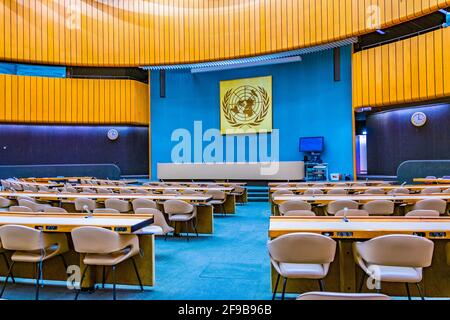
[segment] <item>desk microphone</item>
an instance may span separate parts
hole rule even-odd
[[[89,209],[90,208],[86,205],[84,205],[83,208],[83,210],[87,212],[87,214],[85,218],[92,218],[93,214]]]
[[[401,188],[402,187],[408,183],[405,181],[401,184]]]
[[[344,209],[344,214],[342,220],[344,222],[349,222],[348,218],[347,217],[348,209],[346,206]]]

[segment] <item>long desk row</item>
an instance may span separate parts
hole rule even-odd
[[[314,188],[306,186],[279,187],[273,187],[269,189],[269,192],[272,193],[276,191],[291,191],[295,193],[300,193],[306,191],[310,189],[317,189],[328,192],[328,191],[337,190],[343,189],[351,193],[362,192],[373,189],[381,189],[386,192],[400,188],[404,188],[414,192],[418,192],[430,187],[430,185],[402,185],[404,186],[396,185],[384,185],[382,186],[322,186],[314,187]],[[432,187],[434,188],[438,188],[442,191],[450,188],[450,184],[443,184]]]
[[[336,240],[338,244],[335,261],[331,263],[328,275],[325,279],[326,291],[357,292],[363,273],[354,261],[352,245],[355,241],[370,239],[379,236],[391,234],[406,234],[422,236],[431,240],[435,243],[432,266],[424,269],[423,285],[425,289],[425,295],[429,297],[450,297],[450,218],[438,218],[430,219],[394,217],[387,218],[383,217],[373,217],[349,218],[347,222],[337,217],[270,217],[269,238],[273,239],[282,235],[297,232],[305,232],[316,233],[328,236]],[[293,293],[317,291],[317,285],[314,281],[290,279],[287,285],[286,292]],[[383,283],[383,293],[394,296],[405,296],[405,285],[395,283]],[[277,274],[272,266],[272,288],[274,288]],[[414,287],[411,294],[419,296]]]
[[[386,181],[378,180],[379,181],[372,180],[364,181],[366,180],[363,181],[319,181],[297,182],[272,182],[268,183],[269,188],[270,187],[277,187],[281,185],[286,185],[291,187],[302,186],[324,185],[327,186],[350,186],[356,184],[360,185],[361,184],[368,185],[366,186],[386,185],[394,183],[391,181]]]

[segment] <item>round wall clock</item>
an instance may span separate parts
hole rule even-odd
[[[427,121],[427,115],[422,112],[415,112],[411,117],[411,122],[414,126],[419,127],[420,127],[424,126]]]
[[[115,129],[111,129],[107,132],[107,136],[109,140],[113,141],[118,139],[119,135],[118,131]]]

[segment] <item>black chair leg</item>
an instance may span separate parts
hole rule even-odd
[[[283,287],[282,296],[281,300],[284,300],[285,296],[286,285],[287,283],[287,278],[284,278],[283,281]]]
[[[60,256],[65,269],[66,274],[67,272],[67,270],[68,266],[66,261],[63,255],[61,254],[62,255],[58,255]]]
[[[145,291],[144,290],[140,276],[136,264],[134,257],[131,258],[133,265],[134,269],[139,283],[141,291]]]
[[[419,294],[421,298],[421,300],[425,300],[424,294],[423,294],[420,286],[419,283],[416,283],[416,286],[418,290]]]
[[[226,216],[227,214],[225,207],[225,205],[224,204],[220,205],[222,206],[223,215]]]
[[[102,288],[105,288],[106,272],[106,268],[104,265],[102,268]]]
[[[186,230],[187,242],[191,241],[190,240],[189,232],[188,231],[188,226],[189,228],[188,223],[190,222],[186,221],[184,225],[185,225]]]
[[[411,300],[411,297],[409,288],[409,284],[407,283],[405,283],[407,293],[408,299],[409,300]]]
[[[321,292],[325,291],[325,287],[324,284],[323,279],[319,279],[318,281],[319,283],[320,291],[323,291]]]
[[[83,271],[82,276],[80,280],[79,287],[80,285],[79,289],[77,289],[76,293],[74,301],[75,300],[77,300],[79,295],[81,291],[81,287],[87,271],[89,267],[89,265],[86,265],[84,270]]]
[[[8,270],[10,269],[10,265],[7,257],[5,253],[1,253],[1,255],[2,255],[5,262],[5,264]],[[10,274],[12,282],[15,284],[15,279],[13,275],[13,273],[11,273],[11,276]]]
[[[36,287],[35,300],[39,300],[39,296],[40,282],[42,270],[42,261],[41,261],[37,263],[36,264]]]
[[[10,276],[12,273],[12,272],[15,262],[13,261],[8,271],[8,273],[6,277],[5,282],[3,284],[2,289],[0,293],[0,298],[2,297],[6,287],[6,285]]]
[[[112,266],[112,270],[113,282],[113,300],[116,300],[116,274],[115,272],[116,266]]]
[[[194,230],[196,234],[196,237],[198,237],[198,232],[196,226],[196,220],[195,223],[193,218],[191,221],[193,223],[191,223]]]
[[[359,288],[358,293],[361,293],[363,288],[366,277],[366,275],[364,271],[362,274],[361,282]]]
[[[278,274],[273,293],[272,300],[275,300],[275,298],[279,282],[280,278],[280,274]]]

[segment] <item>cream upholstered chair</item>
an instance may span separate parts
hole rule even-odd
[[[28,207],[24,206],[10,206],[9,208],[9,212],[33,212],[33,210]]]
[[[112,214],[119,214],[120,212],[118,210],[110,208],[98,208],[96,209],[93,210],[94,215],[95,213]]]
[[[218,190],[207,190],[205,194],[211,196],[212,198],[213,199],[208,202],[214,206],[218,206],[220,207],[223,214],[224,215],[228,214],[227,213],[226,211],[225,204],[227,196],[225,192]]]
[[[32,192],[38,192],[38,187],[37,187],[33,185],[28,184],[24,184],[23,186],[23,190],[25,191]]]
[[[441,192],[444,194],[450,194],[450,188],[446,189]]]
[[[341,216],[352,217],[365,216],[369,216],[369,212],[365,211],[367,210],[353,209],[342,209],[335,213],[335,216]]]
[[[166,214],[168,214],[169,221],[174,222],[176,226],[177,223],[182,223],[186,226],[187,236],[187,241],[189,241],[189,236],[188,227],[190,223],[198,237],[198,233],[196,227],[196,221],[197,211],[195,206],[184,201],[178,200],[168,200],[164,202],[164,210]]]
[[[384,195],[385,193],[385,191],[381,188],[369,188],[364,191],[364,194],[369,195]]]
[[[290,190],[286,189],[284,190],[277,190],[272,193],[272,198],[273,196],[286,195],[294,195],[294,193]]]
[[[64,208],[58,207],[46,207],[45,209],[44,207],[44,212],[47,213],[69,213]]]
[[[63,187],[63,191],[65,191],[69,193],[76,193],[78,192],[77,189],[70,185],[66,185]]]
[[[327,204],[325,208],[325,212],[330,215],[334,215],[337,212],[341,210],[346,208],[349,209],[358,209],[360,205],[356,202],[351,200],[336,200],[338,201],[333,201]]]
[[[0,293],[0,298],[2,297],[9,277],[13,270],[15,262],[26,263],[34,263],[36,272],[36,290],[35,299],[39,300],[39,290],[43,267],[43,262],[53,257],[60,256],[64,265],[64,273],[67,269],[67,264],[64,258],[63,254],[69,250],[67,238],[64,233],[45,233],[39,230],[25,226],[15,225],[5,225],[0,228],[0,240],[5,250],[14,251],[11,257],[12,263],[9,269],[7,276]]]
[[[280,215],[286,215],[287,212],[295,210],[308,210],[310,211],[312,207],[309,203],[303,201],[293,200],[289,200],[291,201],[286,201],[278,205]]]
[[[428,198],[430,199],[424,199],[419,201],[414,204],[413,209],[414,210],[435,210],[439,212],[440,214],[444,214],[446,211],[447,203],[445,200],[433,198]]]
[[[134,192],[138,194],[145,194],[150,195],[154,193],[150,190],[142,189],[135,189]]]
[[[180,194],[177,190],[173,189],[164,189],[162,193],[162,194],[171,195],[178,195]]]
[[[398,187],[400,188],[391,189],[393,190],[388,191],[388,194],[410,194],[410,190],[406,188]]]
[[[306,195],[321,195],[325,193],[320,189],[314,188],[313,188],[309,188],[305,190],[303,194]]]
[[[135,211],[141,208],[148,208],[157,209],[157,205],[155,201],[142,198],[143,199],[134,199],[132,202],[132,206],[135,213],[137,212]]]
[[[113,231],[98,227],[79,227],[72,230],[71,233],[75,251],[84,255],[83,262],[85,265],[80,282],[80,289],[77,290],[75,300],[78,298],[84,278],[88,269],[93,266],[103,266],[103,276],[102,283],[104,288],[105,280],[105,267],[111,267],[113,280],[113,299],[116,300],[116,279],[115,274],[116,266],[125,261],[131,259],[141,289],[143,292],[143,287],[134,258],[140,252],[139,245],[139,241],[137,235],[121,235]]]
[[[33,212],[40,212],[46,210],[44,209],[52,206],[48,204],[39,204],[35,202],[25,199],[19,199],[18,202],[19,206],[29,207]]]
[[[127,213],[131,211],[132,209],[130,204],[129,201],[117,199],[107,199],[105,202],[105,208],[110,208],[118,210],[121,213]]]
[[[203,193],[196,190],[190,189],[183,189],[182,192],[183,195],[202,195]]]
[[[282,300],[284,300],[286,286],[288,278],[295,279],[309,279],[318,280],[322,292],[324,288],[323,280],[328,273],[330,263],[334,260],[336,249],[336,242],[332,239],[322,235],[311,233],[290,233],[292,234],[283,235],[268,242],[268,247],[270,258],[272,265],[278,274],[273,294],[272,300],[274,300],[278,287],[280,277],[283,278]]]
[[[114,193],[111,189],[105,188],[98,188],[96,189],[98,194],[114,194]]]
[[[125,188],[121,188],[119,192],[121,194],[132,194],[134,193],[133,190]]]
[[[442,192],[441,188],[437,187],[426,187],[421,190],[421,194],[431,194],[440,193]]]
[[[389,296],[383,294],[359,293],[353,293],[331,292],[310,292],[299,295],[295,300],[392,300]]]
[[[368,202],[363,205],[362,209],[367,211],[371,215],[392,215],[394,212],[394,202],[387,200],[375,200]]]
[[[348,193],[346,189],[339,188],[337,189],[332,189],[327,192],[327,194],[334,195],[346,195]]]
[[[94,190],[94,189],[86,187],[83,187],[82,190],[82,192],[87,193],[93,194],[97,192]]]
[[[149,233],[157,235],[164,235],[166,241],[168,233],[174,232],[174,227],[169,226],[163,214],[158,209],[152,208],[140,208],[135,211],[136,214],[152,214],[154,218],[154,223],[151,225],[135,232],[135,234],[144,234]]]
[[[381,291],[381,282],[405,283],[409,300],[410,298],[409,283],[415,283],[422,299],[424,299],[421,289],[419,285],[422,279],[422,269],[431,265],[434,247],[434,243],[426,238],[410,235],[397,235],[393,234],[384,236],[377,237],[364,242],[353,242],[353,252],[356,264],[360,266],[364,273],[360,285],[360,293],[364,284],[365,276],[369,276],[380,284],[377,287],[377,291]]]
[[[10,206],[11,206],[12,202],[8,199],[3,197],[0,197],[0,208],[6,208]]]
[[[83,212],[88,211],[92,211],[97,208],[97,203],[95,200],[87,198],[79,198],[75,199],[75,210]]]
[[[414,210],[407,212],[405,215],[405,217],[439,217],[440,215],[440,213],[438,211],[434,210]]]
[[[309,210],[291,210],[281,214],[284,216],[316,216],[316,215],[313,211]]]

